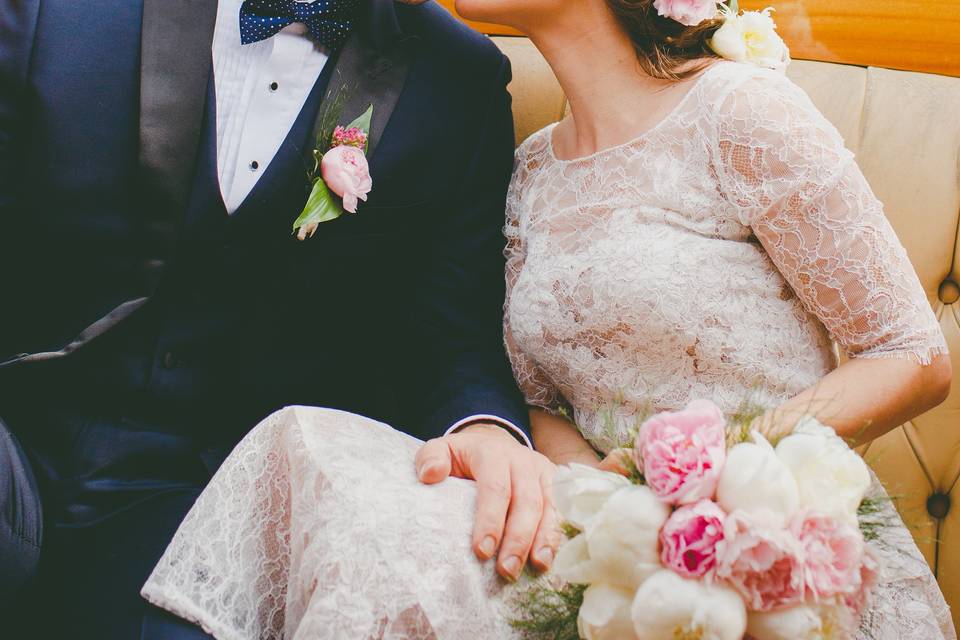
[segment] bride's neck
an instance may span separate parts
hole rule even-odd
[[[539,25],[531,24],[525,31],[549,63],[569,101],[573,118],[565,137],[573,147],[566,150],[578,155],[585,155],[620,143],[636,135],[646,105],[658,91],[668,87],[673,83],[653,78],[645,73],[640,66],[630,39],[603,4],[598,2],[566,3],[570,10]]]

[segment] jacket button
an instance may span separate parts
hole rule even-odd
[[[946,517],[950,510],[951,506],[951,500],[948,495],[941,493],[935,493],[929,497],[926,504],[928,512],[931,516],[937,519],[942,519]]]

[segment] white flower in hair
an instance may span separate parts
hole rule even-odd
[[[774,9],[768,8],[762,11],[750,11],[740,14],[736,2],[732,2],[730,6],[721,6],[724,22],[709,41],[710,48],[720,56],[733,61],[749,63],[762,67],[781,71],[785,70],[790,61],[789,49],[776,30],[776,25],[771,14]]]

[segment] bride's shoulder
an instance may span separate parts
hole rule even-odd
[[[781,71],[763,68],[748,64],[721,60],[709,69],[709,76],[705,78],[702,103],[705,116],[713,122],[715,130],[734,132],[742,128],[797,129],[809,128],[822,129],[832,128],[805,91],[791,80]]]
[[[794,102],[805,98],[806,94],[781,71],[759,67],[755,65],[724,60],[720,60],[712,65],[705,73],[703,91],[705,102],[711,106],[712,113],[723,113],[725,106],[729,108],[744,100],[755,103]]]
[[[512,185],[514,189],[519,189],[527,182],[527,178],[541,168],[552,155],[552,132],[557,123],[553,123],[528,136],[516,149],[515,155]]]
[[[557,124],[554,122],[531,134],[517,147],[516,153],[516,157],[518,161],[545,155],[549,154],[552,142],[552,132]]]

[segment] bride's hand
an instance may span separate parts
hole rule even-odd
[[[495,425],[478,424],[469,426],[457,433],[429,441],[417,452],[416,463],[418,477],[426,484],[441,482],[450,476],[476,480],[478,489],[476,522],[473,537],[473,549],[480,560],[491,559],[499,547],[497,570],[505,578],[516,581],[528,559],[535,568],[546,571],[551,566],[561,537],[552,498],[551,485],[556,466],[544,456],[520,443],[504,429]]]
[[[612,451],[602,460],[598,463],[597,467],[602,470],[619,474],[630,478],[631,473],[629,467],[629,463],[630,449],[617,448]]]

